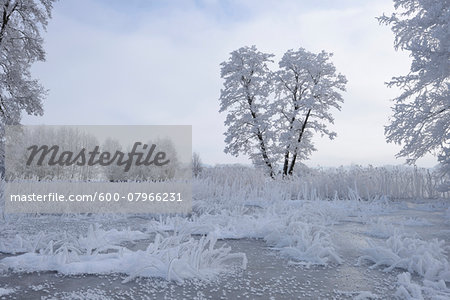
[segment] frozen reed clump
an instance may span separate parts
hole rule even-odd
[[[187,232],[177,232],[171,235],[167,234],[157,234],[154,239],[145,250],[134,251],[113,243],[107,244],[104,239],[101,243],[95,242],[95,229],[90,229],[86,236],[77,238],[73,237],[67,237],[63,240],[51,241],[46,248],[41,249],[37,252],[31,252],[16,256],[4,258],[0,262],[0,270],[6,271],[27,272],[54,271],[65,275],[88,274],[103,274],[118,273],[127,275],[125,282],[132,280],[137,277],[160,277],[170,280],[181,282],[187,279],[194,279],[209,280],[222,273],[233,269],[229,266],[233,264],[245,269],[248,262],[244,253],[231,253],[231,248],[225,246],[217,247],[217,239],[211,235],[206,236],[196,239]]]
[[[375,268],[379,266],[385,266],[384,271],[388,272],[396,268],[406,270],[411,273],[415,273],[423,277],[428,280],[443,280],[450,283],[450,265],[446,257],[447,248],[444,241],[435,239],[429,241],[425,241],[418,238],[404,236],[396,233],[385,241],[378,243],[368,239],[369,247],[364,250],[364,255],[357,260],[360,265],[364,259],[375,264],[370,267]]]

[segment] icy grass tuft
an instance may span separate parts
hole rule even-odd
[[[15,292],[15,290],[10,288],[1,288],[0,286],[0,297],[4,296],[9,295]]]
[[[388,223],[379,219],[378,219],[374,222],[370,223],[370,225],[367,231],[365,231],[365,234],[372,237],[379,238],[388,238],[403,231],[403,227],[397,227],[390,223]]]
[[[90,229],[86,237],[75,239],[66,239],[49,243],[48,247],[39,251],[39,253],[28,253],[17,256],[4,258],[0,262],[0,269],[21,272],[54,271],[65,275],[88,274],[101,274],[120,273],[128,275],[126,282],[138,277],[159,277],[180,282],[186,279],[211,279],[220,273],[226,271],[227,264],[234,260],[241,260],[241,268],[245,269],[248,262],[244,253],[231,253],[231,247],[216,247],[216,238],[212,236],[204,236],[199,239],[195,239],[188,233],[175,233],[171,235],[164,236],[157,234],[154,241],[144,250],[132,251],[126,248],[110,244],[103,243],[101,239],[97,242],[94,235],[95,230]]]
[[[3,237],[0,241],[0,252],[16,254],[16,253],[37,252],[48,247],[49,243],[53,243],[54,247],[58,247],[60,245],[74,243],[76,240],[74,247],[82,248],[88,251],[95,249],[102,249],[102,247],[110,245],[117,245],[124,242],[146,239],[150,236],[140,231],[134,231],[129,229],[123,230],[118,230],[114,229],[108,230],[103,230],[97,223],[89,226],[88,231],[86,236],[77,237],[67,232],[59,233],[50,233],[44,234],[43,232],[33,235],[23,235],[17,234],[12,237]]]
[[[341,264],[343,261],[337,253],[329,237],[329,234],[323,226],[313,225],[306,223],[296,221],[298,222],[287,222],[279,226],[275,226],[271,233],[264,237],[265,241],[270,245],[271,245],[283,255],[307,265],[326,265],[329,263]]]
[[[149,231],[188,229],[191,233],[202,234],[212,233],[219,238],[223,239],[230,238],[234,239],[247,238],[255,238],[262,239],[276,251],[289,258],[304,265],[318,265],[341,264],[342,260],[335,249],[330,237],[331,228],[327,225],[336,223],[348,213],[348,207],[334,201],[301,201],[283,200],[270,203],[264,207],[246,206],[237,206],[233,208],[225,209],[212,213],[203,212],[202,214],[193,216],[188,220],[177,217],[167,218],[160,223],[161,227],[156,223],[151,223],[148,228]]]
[[[424,280],[423,285],[416,283],[411,280],[411,274],[406,272],[398,275],[397,280],[397,289],[394,295],[396,297],[399,299],[412,300],[433,299],[438,300],[443,300],[450,299],[450,289],[448,289],[443,279],[436,282],[433,282],[428,280]]]
[[[388,272],[396,268],[404,269],[411,273],[416,273],[428,280],[442,280],[450,282],[450,266],[445,254],[446,252],[445,241],[434,239],[430,241],[425,241],[418,238],[407,237],[400,235],[393,235],[385,241],[378,244],[371,240],[368,240],[369,248],[364,250],[364,255],[358,259],[358,264],[365,260],[375,263],[370,268],[375,268],[379,266],[387,266],[383,271]]]
[[[432,223],[427,220],[423,218],[417,217],[401,217],[394,220],[393,220],[392,224],[408,226],[429,226],[433,225]]]
[[[353,298],[353,300],[364,300],[379,299],[379,297],[375,294],[369,291],[363,291],[358,294],[358,295]]]

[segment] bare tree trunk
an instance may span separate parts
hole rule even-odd
[[[268,157],[267,152],[263,138],[262,134],[258,127],[258,131],[257,134],[260,144],[260,146],[263,158],[266,165],[269,169],[270,176],[273,178],[275,177],[275,174],[273,170],[273,167]]]
[[[307,123],[311,112],[311,109],[309,109],[307,113],[301,129],[297,142],[297,146],[296,146],[294,151],[293,156],[288,172],[289,175],[292,175],[293,171],[296,161],[298,148],[298,144],[301,142],[306,126]]]
[[[295,74],[296,84],[296,85],[293,91],[289,88],[287,84],[285,82],[285,85],[289,91],[293,92],[292,98],[294,109],[293,115],[289,123],[289,132],[291,132],[293,128],[293,125],[296,119],[295,118],[297,112],[299,108],[298,102],[298,98],[301,99],[302,95],[301,88],[300,89],[300,93],[298,96],[297,94],[299,91],[299,78],[298,74]],[[283,177],[288,176],[289,158],[290,154],[289,150],[290,146],[290,141],[286,147],[284,158],[283,173]]]
[[[269,175],[270,173],[271,178],[275,178],[275,174],[273,168],[273,167],[269,159],[267,152],[267,150],[262,133],[259,127],[257,127],[257,131],[256,135],[258,139],[260,147],[260,150],[265,164],[269,170]],[[255,112],[253,111],[252,106],[253,99],[251,96],[247,95],[247,99],[252,117],[254,120],[258,120]]]
[[[287,150],[286,149],[284,157],[283,172],[283,176],[286,176],[288,172],[289,158],[289,151]]]
[[[289,142],[286,146],[286,150],[284,153],[283,175],[283,176],[287,176],[288,175],[289,159],[289,148],[290,144]],[[297,100],[297,90],[294,95],[293,101],[294,103],[294,113],[289,123],[289,132],[291,132],[293,127],[294,127],[295,118],[295,114],[296,114],[298,109]]]
[[[288,175],[289,159],[290,154],[289,149],[290,144],[289,143],[286,147],[284,158],[283,172],[283,176],[287,176]],[[293,124],[295,120],[295,113],[294,116],[291,118],[289,128],[289,132],[291,132],[293,127]]]

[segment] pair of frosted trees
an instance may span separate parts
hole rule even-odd
[[[340,110],[340,105],[343,101],[340,91],[345,91],[346,77],[338,73],[330,60],[332,54],[323,51],[317,54],[309,52],[302,48],[296,51],[290,50],[285,53],[279,63],[279,69],[275,71],[268,69],[274,55],[258,51],[256,47],[244,47],[232,52],[228,61],[222,63],[221,75],[224,80],[224,87],[221,91],[220,102],[220,112],[227,111],[228,113],[225,123],[228,127],[225,136],[226,147],[224,152],[236,155],[243,153],[247,154],[257,166],[263,167],[272,178],[276,175],[280,165],[283,176],[293,174],[296,162],[308,158],[315,149],[312,141],[313,133],[318,133],[331,139],[337,134],[327,129],[327,125],[334,122],[331,112],[332,108]]]
[[[224,88],[221,93],[221,111],[228,111],[226,139],[227,146],[225,151],[232,154],[247,153],[256,164],[263,165],[273,177],[277,166],[281,162],[283,174],[292,174],[296,160],[307,158],[314,149],[311,139],[312,133],[316,132],[333,138],[335,134],[326,130],[326,124],[334,121],[329,110],[334,107],[338,109],[342,99],[338,91],[343,91],[345,86],[345,77],[337,73],[329,59],[331,55],[324,52],[313,54],[302,49],[286,52],[279,64],[279,70],[274,72],[269,70],[268,66],[273,55],[259,52],[255,47],[245,47],[232,52],[230,59],[222,64],[221,77],[225,79]],[[388,141],[403,146],[397,157],[406,157],[409,164],[413,164],[427,153],[432,153],[438,158],[439,164],[438,170],[445,182],[439,189],[450,192],[450,0],[394,0],[395,13],[377,18],[380,24],[390,25],[395,36],[394,47],[408,52],[412,60],[410,70],[407,75],[394,77],[386,85],[399,87],[403,92],[394,99],[393,113],[389,123],[385,128],[385,134]]]

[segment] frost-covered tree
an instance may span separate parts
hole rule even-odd
[[[165,138],[158,138],[154,143],[156,144],[159,151],[164,151],[166,155],[166,159],[170,159],[170,163],[166,165],[155,168],[157,172],[157,180],[165,180],[174,178],[181,169],[182,165],[178,157],[178,154],[174,143],[172,139],[167,137]]]
[[[127,179],[125,174],[123,171],[124,167],[116,164],[111,164],[102,168],[104,173],[105,178],[111,182],[124,181]],[[122,145],[117,139],[109,138],[107,138],[104,142],[102,146],[102,152],[107,151],[111,153],[115,153],[117,151],[122,151],[123,153]]]
[[[335,121],[331,113],[332,107],[340,111],[340,104],[344,101],[339,91],[345,91],[346,77],[338,73],[330,59],[333,55],[324,51],[316,54],[301,48],[296,51],[290,50],[286,52],[279,63],[280,70],[275,73],[276,91],[276,100],[273,104],[273,111],[278,114],[276,124],[279,135],[279,141],[278,145],[283,153],[283,175],[292,174],[297,160],[306,160],[315,149],[312,142],[313,133],[319,133],[333,139],[337,134],[327,129],[327,125]]]
[[[0,116],[1,124],[15,124],[19,122],[22,110],[29,114],[35,114],[39,115],[43,113],[42,106],[42,99],[44,95],[44,90],[37,80],[31,78],[30,69],[33,62],[45,60],[45,53],[42,46],[43,40],[40,33],[46,28],[48,20],[51,16],[51,11],[54,0],[1,0],[0,5],[1,9],[0,26]]]
[[[75,153],[79,153],[81,149],[92,149],[99,144],[96,137],[88,133],[75,128],[69,127],[38,126],[32,127],[13,126],[6,137],[7,159],[9,163],[7,175],[10,179],[19,178],[43,180],[94,180],[100,177],[98,166],[81,166],[74,164],[69,166],[55,165],[48,165],[53,154],[49,154],[44,157],[42,165],[36,165],[37,159],[41,155],[36,155],[36,158],[31,165],[27,165],[31,151],[27,148],[33,145],[41,146],[46,145],[50,148],[55,145],[59,147],[58,154],[68,151]]]
[[[201,173],[203,171],[203,167],[202,162],[200,156],[197,152],[194,152],[192,156],[192,172],[194,176],[194,177],[198,177]]]
[[[247,154],[256,165],[263,166],[272,177],[275,176],[274,161],[271,151],[271,145],[273,142],[273,132],[271,131],[270,114],[267,110],[271,91],[271,73],[268,67],[268,63],[272,61],[273,54],[269,54],[258,51],[256,47],[243,47],[235,51],[231,52],[231,57],[226,61],[221,64],[221,76],[224,80],[224,87],[221,91],[220,100],[220,112],[227,111],[228,115],[224,124],[229,127],[225,133],[225,139],[226,145],[225,152],[236,156],[242,153]]]
[[[51,11],[54,0],[0,0],[0,121],[0,143],[3,143],[3,135],[4,125],[9,124],[17,124],[20,122],[22,110],[29,114],[42,115],[43,111],[42,106],[42,102],[45,92],[44,88],[36,80],[31,77],[30,68],[35,61],[45,61],[45,53],[42,45],[43,41],[41,36],[41,32],[46,29],[48,20],[51,16]],[[3,154],[0,152],[0,161],[3,161]]]
[[[440,162],[447,166],[450,141],[450,37],[450,0],[394,0],[394,5],[396,12],[389,16],[384,15],[378,18],[381,24],[390,25],[395,35],[394,48],[408,51],[412,59],[410,71],[407,75],[392,78],[386,85],[401,87],[402,93],[394,99],[393,114],[390,124],[384,128],[388,141],[403,145],[398,157],[407,157],[407,161],[412,164],[419,158],[428,153],[433,153],[439,157]],[[450,175],[450,168],[445,171]]]
[[[450,190],[450,147],[448,147],[443,149],[442,153],[438,157],[439,164],[438,173],[442,178],[442,182],[438,187],[439,191],[442,192],[449,192]]]
[[[152,181],[158,180],[162,181],[175,178],[180,171],[182,166],[179,160],[177,151],[174,142],[168,137],[163,138],[158,138],[152,141],[150,140],[138,146],[136,150],[143,153],[147,153],[154,145],[154,154],[160,152],[164,152],[165,154],[164,160],[169,160],[169,163],[162,166],[157,166],[153,164],[149,165],[139,165],[133,164],[128,172],[123,172],[123,167],[121,171],[123,180]],[[129,145],[127,152],[131,152],[133,145]]]

